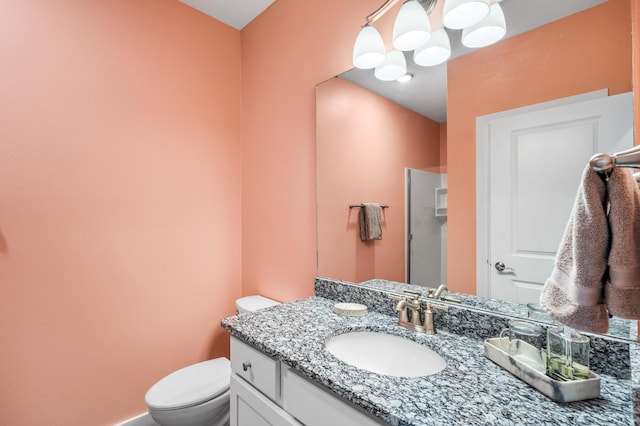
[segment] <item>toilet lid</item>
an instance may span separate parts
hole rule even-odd
[[[225,358],[217,358],[188,366],[172,373],[155,383],[146,393],[145,400],[148,407],[160,410],[166,410],[182,408],[197,405],[212,399],[223,393],[229,388],[231,371],[229,360]]]
[[[254,312],[258,310],[272,306],[279,305],[280,303],[266,297],[258,295],[251,296],[246,296],[236,300],[236,307],[239,312]]]

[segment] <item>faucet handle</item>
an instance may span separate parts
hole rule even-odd
[[[392,294],[388,294],[388,298],[391,299],[401,301],[405,301],[406,303],[407,299],[403,296],[400,296]]]
[[[413,302],[418,301],[419,298],[423,295],[422,293],[418,291],[408,290],[403,290],[403,292],[409,294],[413,295]]]
[[[445,301],[453,302],[458,303],[462,303],[462,301],[461,299],[450,296],[447,296],[445,295],[440,297],[440,300]]]
[[[449,307],[445,305],[441,305],[429,302],[427,302],[427,311],[430,311],[432,308],[441,310],[446,311],[448,311]]]
[[[429,335],[433,335],[436,334],[436,330],[433,318],[433,313],[432,309],[438,309],[448,311],[449,307],[444,305],[435,304],[428,301],[426,305],[425,315],[424,328],[424,332]]]

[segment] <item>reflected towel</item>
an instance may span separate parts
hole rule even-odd
[[[543,286],[540,298],[540,304],[553,318],[577,330],[598,333],[607,333],[609,326],[608,315],[603,296],[604,282],[609,251],[609,227],[606,214],[607,204],[607,188],[602,178],[588,166],[583,173],[580,187],[556,257],[555,265],[552,273]],[[612,172],[611,180],[617,174]]]
[[[608,258],[608,278],[605,288],[605,298],[608,311],[612,315],[628,319],[640,319],[640,192],[630,169],[615,169],[607,184],[609,203],[609,213],[608,217],[611,235],[611,246]]]
[[[376,203],[363,203],[363,204],[359,212],[360,236],[362,241],[375,240],[382,240],[381,214],[382,207]]]

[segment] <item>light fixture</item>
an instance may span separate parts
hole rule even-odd
[[[492,44],[503,38],[506,33],[506,26],[505,17],[501,7],[498,3],[494,3],[491,7],[489,15],[479,23],[469,28],[465,28],[462,33],[462,44],[467,47],[474,48],[484,47]]]
[[[376,67],[374,73],[375,77],[383,81],[393,81],[406,74],[407,70],[406,61],[403,52],[399,50],[392,50],[386,54],[385,61],[380,65]]]
[[[424,66],[435,66],[443,63],[448,60],[451,55],[451,50],[450,41],[445,29],[441,28],[432,32],[432,36],[429,42],[414,51],[414,61],[417,65]]]
[[[431,27],[427,13],[417,0],[408,0],[402,5],[394,23],[393,34],[393,45],[397,50],[408,51],[413,50],[427,43],[431,37]]]
[[[385,44],[379,32],[371,25],[401,0],[385,0],[381,6],[366,17],[366,23],[359,33],[354,46],[353,55],[353,64],[356,68],[367,69],[375,69],[374,76],[385,81],[393,81],[407,73],[407,66],[403,51],[413,51],[413,59],[416,64],[423,66],[435,66],[443,63],[451,57],[452,52],[448,33],[453,29],[462,29],[462,44],[467,47],[482,47],[494,43],[504,37],[506,30],[504,13],[498,4],[501,0],[444,0],[443,15],[444,28],[440,28],[432,32],[429,20],[429,14],[433,9],[437,0],[407,0],[402,4],[395,21],[393,31],[393,51],[385,53]]]
[[[396,79],[397,82],[401,83],[405,83],[409,81],[413,78],[413,74],[409,73],[405,74]]]
[[[385,59],[385,49],[384,42],[378,31],[373,27],[368,24],[366,24],[359,33],[354,46],[353,55],[353,63],[355,67],[363,69],[369,69],[374,68],[382,63]]]
[[[462,29],[467,28],[481,21],[489,14],[490,8],[490,0],[445,0],[443,12],[443,23],[447,28],[454,29]]]

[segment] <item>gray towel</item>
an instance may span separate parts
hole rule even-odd
[[[363,204],[359,212],[360,236],[362,241],[375,240],[382,240],[381,214],[382,207],[376,203],[363,203]]]
[[[607,333],[609,326],[608,315],[604,300],[603,288],[609,250],[609,228],[606,215],[607,201],[607,192],[605,183],[599,175],[587,166],[583,173],[580,187],[556,257],[555,265],[551,277],[544,283],[539,304],[554,318],[560,322],[578,330],[597,333]],[[615,179],[616,173],[612,173],[611,179]]]
[[[608,278],[605,288],[605,298],[608,311],[615,316],[635,320],[640,319],[640,192],[630,169],[616,169],[608,181],[609,211],[608,219],[611,232],[611,246],[608,259]]]

